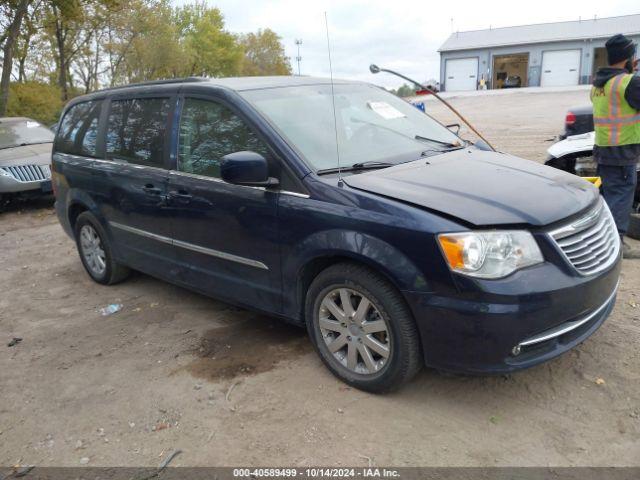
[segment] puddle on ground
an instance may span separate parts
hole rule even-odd
[[[305,329],[266,317],[257,316],[230,325],[209,330],[203,335],[198,346],[192,352],[197,358],[185,368],[194,376],[213,381],[244,375],[253,375],[271,370],[280,361],[293,359],[312,350],[312,348]]]

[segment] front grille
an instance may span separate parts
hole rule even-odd
[[[20,182],[30,182],[48,180],[51,176],[50,167],[47,165],[23,165],[19,166],[14,166],[0,167],[4,171],[8,173],[16,180]]]
[[[590,275],[605,269],[615,262],[618,256],[620,247],[620,238],[613,218],[605,202],[600,198],[595,208],[570,224],[550,232],[550,235],[565,257],[577,271],[584,275]]]

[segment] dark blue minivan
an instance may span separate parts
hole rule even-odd
[[[53,177],[57,213],[64,230],[76,241],[82,263],[96,283],[119,283],[133,269],[229,302],[270,314],[306,327],[321,359],[336,376],[356,387],[371,391],[385,391],[410,379],[424,364],[441,370],[489,374],[509,372],[548,360],[584,341],[601,325],[614,306],[620,268],[620,240],[610,213],[595,187],[577,176],[468,143],[419,110],[374,85],[358,83],[301,77],[256,77],[162,81],[105,90],[73,99],[63,111],[53,150]]]

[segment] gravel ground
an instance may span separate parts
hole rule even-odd
[[[304,331],[138,274],[123,284],[107,288],[93,283],[83,271],[72,241],[64,235],[47,200],[17,205],[0,216],[0,386],[0,465],[29,464],[56,466],[155,466],[174,448],[184,451],[171,465],[367,465],[371,459],[374,465],[557,466],[640,466],[640,298],[636,289],[640,278],[640,261],[625,261],[617,307],[602,328],[580,347],[545,365],[505,377],[448,377],[426,369],[410,384],[394,394],[375,396],[348,388],[330,375],[310,348]],[[515,93],[508,95],[478,95],[451,99],[500,149],[540,162],[551,138],[561,130],[565,109],[588,101],[588,93],[582,90],[547,93]],[[446,124],[453,120],[440,106],[428,101],[427,108]],[[112,303],[123,303],[123,310],[110,316],[100,316],[98,309]],[[10,348],[6,344],[15,336],[23,341]]]

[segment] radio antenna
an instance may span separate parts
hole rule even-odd
[[[330,74],[331,88],[332,106],[333,112],[334,126],[336,149],[337,160],[338,166],[338,186],[342,187],[343,185],[341,171],[341,167],[339,147],[338,138],[337,121],[335,101],[334,83],[333,78],[332,68],[331,51],[330,44],[328,22],[327,17],[327,13],[325,10],[324,14],[325,18],[325,22],[327,43],[329,63]]]

